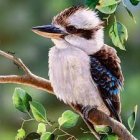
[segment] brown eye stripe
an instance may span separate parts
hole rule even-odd
[[[94,34],[94,30],[90,29],[91,30],[86,29],[88,30],[84,29],[78,29],[75,27],[71,25],[66,27],[66,31],[71,34],[77,34],[82,37],[87,39],[91,39],[92,37],[93,32]]]
[[[94,32],[92,31],[94,30],[88,30],[82,29],[78,29],[77,32],[80,36],[87,39],[91,39]]]

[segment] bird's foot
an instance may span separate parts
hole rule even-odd
[[[82,107],[82,113],[84,117],[85,120],[88,120],[90,111],[94,111],[97,110],[97,106],[92,107],[94,106],[84,106],[86,107]]]

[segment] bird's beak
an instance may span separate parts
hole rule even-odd
[[[32,27],[32,31],[41,36],[45,37],[46,38],[56,39],[65,38],[63,37],[67,34],[58,28],[52,25],[42,25],[44,26],[40,26]]]

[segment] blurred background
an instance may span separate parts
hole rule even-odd
[[[20,57],[30,69],[34,73],[45,78],[48,78],[48,54],[49,48],[54,44],[49,40],[41,37],[35,34],[31,30],[32,26],[47,24],[51,23],[52,17],[65,8],[74,5],[84,4],[84,0],[42,0],[38,1],[32,0],[0,0],[0,49],[9,52],[14,52],[16,56]],[[122,67],[125,79],[125,84],[124,89],[121,95],[122,97],[122,117],[125,124],[127,127],[127,119],[136,104],[140,107],[140,5],[134,7],[126,0],[125,2],[128,6],[130,10],[132,10],[136,18],[137,23],[135,24],[131,18],[128,15],[124,8],[120,5],[117,11],[117,19],[125,25],[128,29],[129,34],[129,38],[126,44],[126,51],[122,51],[116,48],[120,57],[122,61]],[[15,140],[16,131],[21,127],[22,119],[27,117],[26,115],[16,110],[12,103],[12,95],[15,87],[21,87],[27,91],[34,99],[42,103],[46,107],[48,119],[50,117],[52,121],[56,121],[63,111],[70,108],[63,103],[59,101],[53,96],[39,90],[24,86],[9,84],[0,84],[0,140]],[[0,75],[9,74],[20,74],[23,72],[15,66],[12,62],[0,56]],[[83,140],[93,140],[93,137],[86,134],[83,134],[79,127],[81,127],[88,130],[82,121],[80,120],[77,127],[72,130],[67,130],[71,133],[75,135],[78,139]],[[136,127],[134,131],[135,136],[140,139],[140,109],[138,109],[138,114],[137,118]],[[37,124],[30,122],[25,125],[26,132],[29,133],[37,130]],[[109,23],[109,26],[105,30],[105,42],[110,45],[112,45],[111,41],[108,35],[108,29],[112,23]]]

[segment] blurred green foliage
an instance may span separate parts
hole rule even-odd
[[[21,0],[0,0],[0,49],[6,51],[15,52],[15,55],[19,57],[28,65],[32,72],[36,74],[45,78],[48,78],[48,54],[49,48],[54,45],[50,40],[40,37],[35,34],[31,32],[31,27],[38,25],[47,24],[51,22],[53,16],[65,8],[73,5],[84,4],[84,0],[40,0],[42,1],[28,0],[23,1]],[[122,97],[122,114],[123,120],[127,127],[127,119],[133,107],[137,104],[140,106],[140,45],[140,17],[139,19],[140,11],[140,5],[134,6],[127,0],[125,2],[133,13],[135,15],[137,23],[135,24],[123,7],[120,4],[116,13],[117,15],[117,20],[124,24],[128,28],[129,37],[126,45],[126,51],[122,51],[117,49],[119,55],[122,61],[122,67],[125,78],[125,85],[121,95]],[[22,113],[19,113],[14,107],[12,103],[12,95],[14,88],[18,85],[6,84],[1,84],[0,87],[0,139],[5,140],[14,140],[16,135],[16,131],[20,128],[22,122],[21,118],[28,117]],[[33,98],[41,102],[47,108],[47,112],[48,116],[52,120],[56,121],[57,119],[68,106],[63,103],[59,101],[53,96],[39,90],[34,89],[29,87],[19,86],[25,89],[32,94]],[[0,74],[19,74],[23,72],[19,69],[11,62],[0,56]],[[93,137],[87,138],[87,134],[83,134],[82,131],[83,130],[79,131],[78,127],[86,128],[85,124],[81,120],[77,127],[72,130],[71,133],[78,137],[81,140],[93,140]],[[140,139],[140,132],[139,134],[140,126],[140,111],[138,110],[137,122],[136,123],[136,128],[134,131],[135,136]],[[105,43],[112,45],[111,41],[108,35],[108,31],[110,27],[112,19],[110,19],[110,23],[105,29]],[[37,127],[36,123],[30,123],[25,125],[27,132],[36,131]]]

